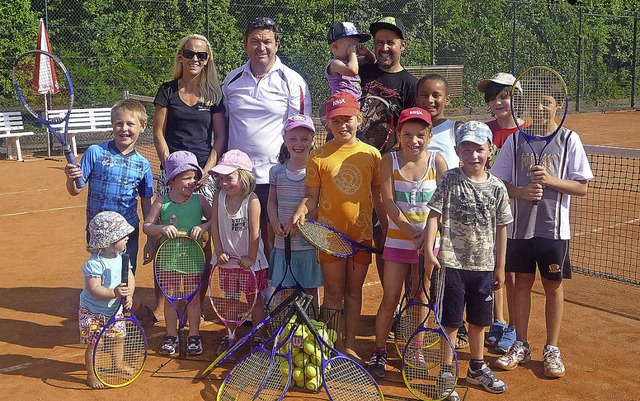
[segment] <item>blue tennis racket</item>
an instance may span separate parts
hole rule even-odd
[[[68,132],[68,124],[74,101],[74,90],[70,75],[60,59],[48,52],[41,50],[31,50],[20,55],[15,61],[12,72],[13,86],[20,101],[28,112],[48,129],[58,141],[62,147],[66,159],[69,164],[77,165],[75,157],[69,143]],[[54,109],[67,111],[60,117],[49,117],[48,111]],[[82,188],[85,184],[82,178],[76,178],[75,183],[77,188]],[[63,127],[62,133],[58,132],[54,126]]]

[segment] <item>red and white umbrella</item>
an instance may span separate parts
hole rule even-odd
[[[48,57],[43,57],[39,54],[37,54],[36,65],[32,86],[34,91],[41,94],[54,94],[59,91],[59,87],[54,67],[54,61]],[[38,40],[37,49],[49,52],[51,48],[50,46],[49,39],[44,22],[40,19],[38,35]]]

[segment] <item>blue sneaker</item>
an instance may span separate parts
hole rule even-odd
[[[502,353],[506,353],[516,340],[516,332],[515,327],[507,327],[504,332],[501,339],[497,343],[495,347],[498,352]]]
[[[489,332],[485,336],[485,345],[491,347],[496,346],[498,342],[502,339],[504,333],[508,326],[504,323],[499,321],[495,321],[491,324]]]

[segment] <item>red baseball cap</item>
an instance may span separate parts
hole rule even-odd
[[[407,121],[416,119],[422,121],[428,125],[428,126],[432,126],[432,121],[429,112],[421,108],[417,107],[411,107],[413,108],[404,109],[401,113],[398,120],[398,125],[402,124]]]
[[[338,92],[331,96],[326,103],[326,118],[329,119],[336,116],[355,116],[359,111],[359,105],[355,96],[347,92]]]

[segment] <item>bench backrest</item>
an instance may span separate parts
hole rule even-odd
[[[3,132],[9,133],[12,131],[19,131],[24,129],[23,125],[22,114],[19,112],[7,111],[9,112],[0,112],[0,131]]]
[[[406,70],[411,73],[419,79],[425,75],[431,73],[436,73],[442,75],[447,80],[447,84],[449,88],[449,95],[453,97],[461,97],[463,94],[463,75],[464,65],[428,65],[426,66],[413,66],[405,67]]]
[[[111,108],[93,108],[89,109],[72,109],[69,121],[69,131],[72,132],[78,130],[91,130],[102,131],[111,129]],[[49,113],[50,118],[55,117],[62,118],[65,114],[67,110],[50,110]],[[63,124],[54,124],[54,128],[61,128]]]

